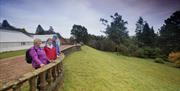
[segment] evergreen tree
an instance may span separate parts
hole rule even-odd
[[[11,26],[8,22],[7,20],[3,20],[2,25],[2,27],[7,28]]]
[[[135,33],[136,31],[136,39],[138,43],[139,48],[140,47],[147,46],[151,47],[155,47],[155,42],[157,38],[156,36],[157,36],[154,31],[153,27],[150,28],[148,23],[145,21],[144,21],[142,17],[140,17],[136,24],[136,28]]]
[[[162,52],[166,54],[167,55],[171,52],[173,51],[174,52],[180,51],[180,11],[177,11],[171,15],[166,21],[165,19],[165,23],[161,28],[159,32],[160,33],[159,40],[159,45],[162,50]]]
[[[107,37],[113,41],[117,44],[119,44],[124,43],[127,38],[129,37],[128,34],[127,27],[125,26],[127,23],[127,21],[125,21],[121,18],[123,17],[117,13],[115,13],[115,14],[111,16],[112,20],[111,24],[110,25],[106,24],[103,25],[106,25],[106,30],[104,32],[107,36]],[[100,21],[103,23],[107,23],[108,21],[104,19],[101,18]]]
[[[53,28],[54,27],[50,26],[49,30],[48,30],[50,34],[51,34],[55,33]]]
[[[142,35],[142,43],[147,46],[148,45],[150,45],[151,39],[150,41],[151,34],[150,36],[150,31],[149,24],[147,23],[145,23],[142,33],[141,37]]]
[[[16,28],[10,25],[7,20],[3,20],[1,27],[7,29],[12,29],[12,30],[16,29]]]
[[[138,43],[138,46],[141,47],[142,45],[142,34],[144,26],[144,21],[142,17],[139,17],[139,18],[136,24],[136,31],[135,29],[136,37],[135,38]]]
[[[36,34],[44,34],[44,29],[40,26],[42,25],[38,25],[38,27],[36,29]]]

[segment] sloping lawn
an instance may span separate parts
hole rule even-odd
[[[64,63],[65,74],[64,83],[64,91],[180,91],[180,69],[175,68],[171,67],[161,64],[154,63],[154,62],[146,59],[142,59],[133,57],[127,57],[125,56],[117,55],[113,53],[104,52],[96,50],[87,46],[83,46],[81,51],[73,53],[67,57],[65,58]]]

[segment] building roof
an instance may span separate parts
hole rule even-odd
[[[21,32],[15,31],[4,29],[0,29],[0,42],[32,42],[33,40],[33,38],[29,36],[28,36]]]
[[[1,22],[0,25],[0,29],[8,30],[21,32],[29,36],[33,33],[31,33],[27,32],[24,28],[17,28],[9,24],[7,20],[3,20],[2,24]]]

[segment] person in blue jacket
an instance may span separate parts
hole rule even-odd
[[[56,48],[56,52],[57,56],[59,56],[61,52],[60,51],[60,40],[58,40],[58,37],[54,35],[52,39],[53,39],[53,42],[52,43],[55,48]]]

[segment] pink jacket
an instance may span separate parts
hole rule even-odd
[[[32,66],[37,69],[38,68],[40,68],[40,65],[43,64],[48,64],[49,62],[48,58],[47,58],[45,53],[43,49],[39,47],[35,46],[34,46],[30,48],[30,54],[32,57]]]

